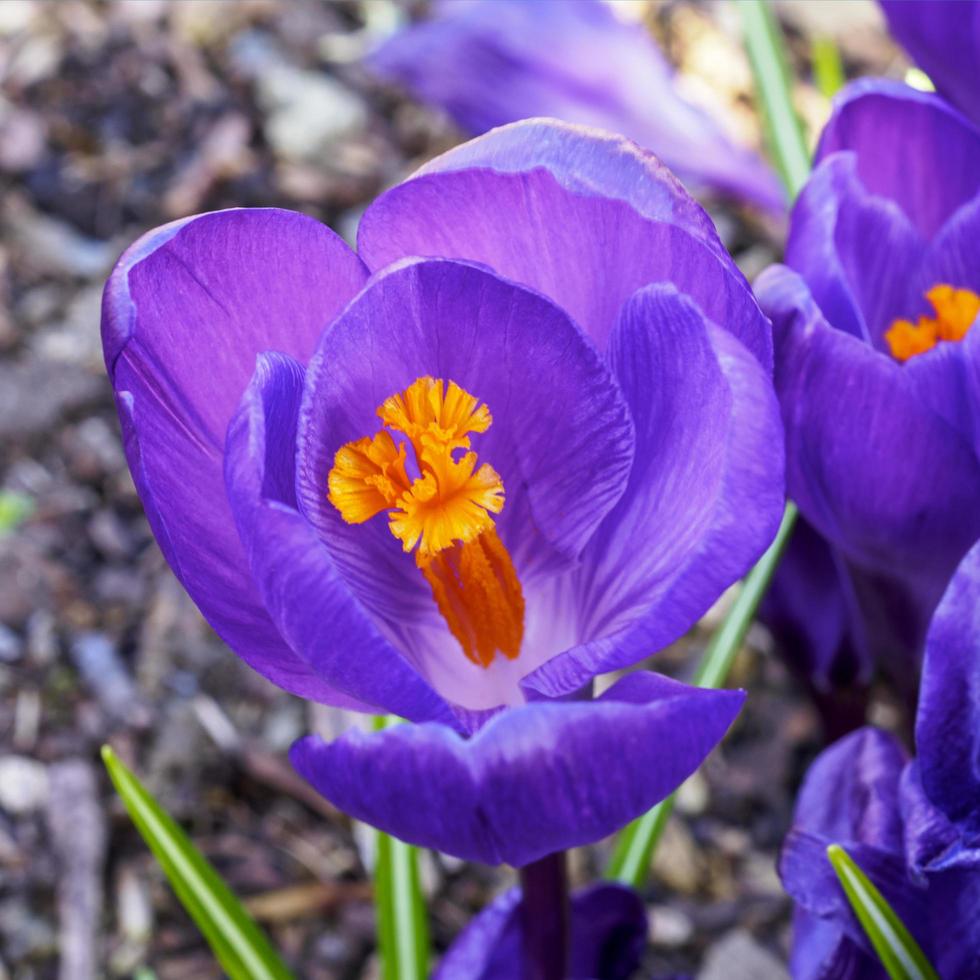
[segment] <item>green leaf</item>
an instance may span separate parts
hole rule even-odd
[[[767,550],[743,581],[729,611],[720,627],[714,634],[692,679],[697,686],[714,689],[722,686],[751,625],[760,602],[770,582],[790,536],[797,517],[796,506],[788,502],[779,530]],[[623,829],[618,836],[604,877],[637,888],[644,887],[654,851],[673,810],[674,799],[672,795]]]
[[[908,930],[875,886],[841,846],[833,843],[827,849],[827,856],[859,921],[872,944],[883,966],[892,980],[939,980],[938,975]]]
[[[181,903],[193,919],[231,980],[294,980],[293,975],[281,961],[263,932],[250,917],[216,871],[194,846],[184,832],[150,795],[134,775],[118,758],[109,746],[102,746],[102,758],[114,785],[136,827],[163,869]]]
[[[812,43],[811,51],[815,81],[820,92],[828,99],[832,98],[844,85],[846,81],[846,76],[838,48],[832,39],[824,36],[815,38]]]
[[[377,831],[377,858],[375,872],[375,898],[378,926],[378,939],[384,980],[425,980],[429,975],[430,945],[427,915],[420,887],[417,849],[393,837]],[[400,722],[395,716],[380,716],[375,719],[375,729],[380,730]]]
[[[796,197],[808,177],[810,169],[810,158],[801,124],[792,103],[791,78],[786,59],[783,40],[770,7],[766,0],[737,0],[742,19],[745,44],[753,71],[768,143],[778,170],[792,200]]]

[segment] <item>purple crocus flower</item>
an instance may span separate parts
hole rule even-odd
[[[980,543],[966,555],[945,593],[928,632],[915,734],[918,757],[910,762],[895,737],[873,728],[861,728],[824,751],[810,769],[797,802],[795,822],[785,844],[780,870],[785,886],[797,904],[793,955],[794,977],[886,977],[849,905],[824,852],[830,843],[841,843],[870,877],[918,941],[943,978],[965,980],[980,975],[980,771],[977,748],[980,737]]]
[[[958,0],[880,0],[890,30],[913,59],[930,77],[941,94],[980,125],[980,4]]]
[[[570,924],[570,945],[567,977],[571,980],[625,980],[635,975],[645,947],[647,920],[643,903],[633,890],[617,884],[601,883],[579,890],[571,895]],[[504,893],[478,915],[456,939],[439,964],[433,980],[508,980],[525,975],[520,916],[520,888],[513,888]]]
[[[838,97],[817,151],[817,166],[793,209],[785,266],[767,270],[757,284],[757,296],[774,323],[777,386],[786,430],[788,492],[817,534],[794,542],[795,558],[778,574],[775,601],[782,597],[780,630],[793,621],[803,660],[818,685],[834,675],[867,680],[873,660],[885,664],[908,689],[915,680],[915,664],[929,618],[954,568],[980,533],[980,330],[971,327],[980,308],[980,266],[975,245],[980,228],[980,131],[938,96],[877,79],[849,85]],[[830,611],[824,619],[805,612],[816,607]]]
[[[357,255],[327,228],[302,215],[276,210],[226,211],[183,220],[149,233],[122,257],[106,289],[102,329],[131,468],[154,533],[174,570],[215,630],[254,668],[290,692],[329,704],[397,714],[412,721],[369,737],[353,732],[328,745],[310,738],[293,747],[293,762],[322,792],[353,815],[399,836],[477,861],[519,864],[606,835],[665,796],[698,765],[729,726],[743,698],[739,692],[698,690],[645,672],[626,676],[595,702],[555,700],[584,691],[596,675],[631,665],[680,636],[759,555],[775,533],[782,505],[782,435],[770,377],[770,328],[703,212],[654,158],[624,140],[551,121],[509,126],[440,157],[374,202],[361,220]]]
[[[625,22],[602,0],[444,0],[435,4],[432,16],[394,35],[369,57],[367,66],[382,78],[404,86],[418,100],[444,109],[463,130],[473,134],[528,117],[547,116],[621,133],[653,151],[682,178],[781,213],[786,207],[785,196],[774,174],[757,155],[732,143],[710,116],[678,95],[670,67],[642,24]]]

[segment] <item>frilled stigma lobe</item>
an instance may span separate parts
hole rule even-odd
[[[959,341],[964,338],[980,312],[980,296],[970,289],[953,287],[947,284],[936,284],[925,295],[935,312],[935,317],[920,316],[916,323],[903,319],[895,320],[884,335],[892,355],[901,362],[932,349],[940,342]]]
[[[524,602],[522,589],[509,554],[496,532],[493,517],[503,509],[505,497],[501,477],[487,462],[478,466],[477,454],[471,450],[470,433],[484,433],[493,421],[488,407],[451,380],[447,382],[426,376],[386,399],[376,412],[386,428],[340,447],[328,477],[328,497],[346,522],[358,525],[387,510],[390,531],[408,553],[416,548],[416,563],[429,584],[438,609],[468,658],[483,667],[489,666],[498,652],[511,659],[517,658],[524,635]],[[407,470],[407,443],[412,449],[419,476],[413,479]],[[397,442],[392,431],[406,438]]]

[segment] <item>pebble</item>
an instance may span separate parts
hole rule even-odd
[[[737,929],[726,934],[709,950],[703,966],[697,975],[697,980],[789,980],[789,973],[775,956],[759,944],[747,930]]]
[[[656,906],[649,913],[649,937],[653,945],[671,948],[683,946],[690,941],[694,933],[694,925],[691,919],[681,911],[668,906]]]
[[[334,144],[363,130],[368,118],[366,106],[361,98],[336,80],[324,74],[300,69],[285,64],[276,66],[258,78],[258,99],[266,112],[264,130],[266,138],[278,155],[288,160],[322,163]]]
[[[5,625],[0,622],[0,662],[5,663],[14,663],[20,659],[23,653],[23,644],[18,634]]]
[[[14,755],[0,756],[0,807],[12,815],[24,815],[36,811],[45,805],[49,795],[49,778],[47,768],[41,763],[29,757]]]
[[[104,634],[93,632],[83,632],[76,637],[70,648],[71,658],[83,680],[96,696],[109,715],[117,720],[124,720],[130,717],[136,698],[135,685],[115,646]]]

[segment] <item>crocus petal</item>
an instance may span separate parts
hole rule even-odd
[[[880,0],[890,30],[916,63],[928,74],[940,92],[975,121],[980,121],[980,9],[974,3],[964,3],[959,0]]]
[[[804,519],[800,518],[760,608],[760,618],[773,633],[791,666],[821,694],[833,692],[833,697],[838,697],[838,690],[868,683],[873,669],[854,588],[844,560]]]
[[[967,554],[954,575],[936,611],[927,637],[916,726],[916,744],[922,784],[927,795],[964,834],[980,838],[980,547],[979,543]]]
[[[894,737],[873,728],[863,728],[831,745],[812,763],[798,797],[792,828],[784,844],[779,870],[785,888],[802,909],[840,926],[852,942],[872,954],[869,943],[825,854],[830,843],[842,844],[921,942],[928,948],[929,936],[926,921],[925,889],[913,884],[907,874],[904,860],[899,791],[906,756]]]
[[[290,753],[294,765],[322,794],[346,812],[404,840],[482,863],[523,865],[554,851],[590,843],[612,832],[665,797],[696,768],[729,727],[745,696],[740,692],[696,689],[652,674],[636,673],[623,678],[596,702],[537,702],[496,715],[469,741],[439,724],[401,725],[370,736],[355,730],[329,744],[310,736],[297,742]]]
[[[547,116],[621,133],[657,153],[673,170],[697,183],[704,183],[778,211],[786,203],[774,174],[753,153],[732,144],[710,117],[678,95],[669,66],[643,26],[622,21],[607,4],[590,0],[570,4],[561,0],[484,0],[470,3],[446,2],[436,5],[435,16],[395,35],[369,58],[368,66],[385,78],[403,84],[417,99],[443,108],[463,129],[475,134],[530,116]]]
[[[730,334],[709,323],[694,303],[670,285],[657,285],[639,291],[626,304],[610,343],[609,360],[628,402],[636,428],[636,454],[627,489],[588,546],[575,580],[574,609],[584,643],[551,660],[525,682],[525,687],[550,696],[573,690],[596,674],[624,666],[656,651],[688,630],[725,589],[747,571],[774,537],[784,507],[782,436],[778,405],[769,379],[754,357]]]
[[[913,286],[927,246],[924,239],[895,201],[869,192],[858,177],[859,159],[854,152],[839,152],[824,160],[809,179],[793,209],[785,262],[806,280],[814,299],[831,325],[868,341],[878,348],[884,348],[883,334],[897,317],[911,318],[922,298]]]
[[[910,869],[922,880],[925,876],[955,868],[980,868],[980,848],[977,841],[965,838],[959,827],[951,822],[944,812],[929,799],[922,787],[919,760],[912,760],[902,774],[901,789],[901,808],[905,838],[906,858]]]
[[[787,444],[787,489],[808,520],[852,561],[885,577],[898,570],[914,584],[929,615],[960,558],[980,533],[980,510],[974,505],[980,494],[980,463],[959,433],[921,402],[901,365],[848,334],[828,326],[801,279],[787,269],[777,267],[767,271],[756,285],[761,304],[773,320],[777,351],[776,386],[782,408]]]
[[[875,955],[867,952],[849,938],[845,931],[834,922],[809,913],[798,906],[793,913],[793,938],[790,962],[791,976],[796,980],[886,980],[887,974]]]
[[[671,282],[695,299],[708,318],[730,330],[767,366],[771,363],[771,335],[743,277],[718,247],[695,206],[676,203],[683,190],[673,181],[667,181],[647,157],[602,133],[542,121],[509,126],[469,145],[458,169],[452,151],[428,165],[426,171],[381,195],[363,216],[358,233],[359,251],[372,270],[408,255],[432,255],[478,261],[553,298],[604,349],[623,302],[639,288],[650,283]],[[518,149],[524,140],[544,140],[535,151]],[[642,192],[631,186],[633,181],[646,184]]]
[[[569,980],[628,980],[638,968],[646,938],[647,920],[643,903],[633,890],[619,885],[604,883],[577,891],[571,896]],[[446,953],[434,975],[434,980],[509,980],[524,975],[520,912],[520,888],[512,888],[500,896],[471,922]]]
[[[345,585],[317,533],[296,508],[295,487],[296,433],[305,372],[300,365],[286,355],[264,354],[259,357],[254,376],[228,429],[225,460],[227,491],[248,564],[259,594],[278,630],[315,673],[360,710],[385,710],[416,721],[435,719],[455,723],[447,705],[383,636]]]
[[[572,564],[625,487],[633,451],[633,429],[628,410],[609,369],[570,319],[545,298],[468,263],[413,260],[380,273],[326,333],[308,374],[299,441],[298,493],[301,509],[319,530],[339,570],[359,598],[415,656],[419,667],[443,695],[466,708],[488,709],[518,698],[517,681],[533,665],[499,658],[489,670],[467,661],[439,617],[429,587],[382,518],[362,525],[347,525],[326,498],[327,476],[339,446],[377,430],[376,407],[424,375],[453,380],[490,407],[494,423],[473,443],[480,462],[492,464],[502,478],[508,502],[495,522],[525,588],[542,572]]]
[[[103,305],[103,340],[108,371],[115,390],[129,464],[153,531],[171,567],[218,634],[255,669],[286,689],[309,698],[333,702],[334,693],[284,641],[269,618],[253,585],[224,491],[222,452],[226,425],[252,371],[258,350],[274,345],[302,359],[308,356],[327,321],[359,289],[367,274],[358,259],[333,232],[309,218],[288,211],[223,211],[177,222],[147,234],[122,256],[107,284]]]
[[[816,154],[817,162],[840,150],[853,150],[857,156],[859,177],[867,190],[897,202],[922,235],[930,239],[961,204],[972,199],[977,191],[977,174],[980,170],[980,133],[964,116],[937,95],[916,90],[886,79],[863,79],[847,85],[835,98],[832,116],[823,131]]]

